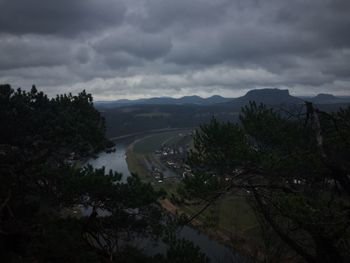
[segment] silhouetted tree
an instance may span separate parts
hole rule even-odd
[[[157,238],[161,234],[163,226],[162,212],[157,202],[162,193],[156,191],[148,184],[143,184],[137,176],[128,177],[127,183],[120,183],[121,174],[110,172],[106,175],[104,169],[94,169],[90,166],[78,167],[75,162],[114,145],[105,138],[105,123],[99,112],[93,106],[92,96],[84,91],[75,96],[71,94],[58,96],[50,99],[43,92],[38,92],[34,85],[29,93],[19,89],[15,91],[8,85],[0,85],[0,262],[130,262],[134,259],[150,262],[163,262],[168,259],[163,256],[146,256],[130,242],[136,237]]]
[[[189,198],[199,198],[206,201],[206,205],[188,220],[191,220],[224,195],[230,193],[244,193],[251,202],[261,222],[273,230],[277,237],[305,261],[310,262],[349,262],[350,220],[349,174],[350,170],[350,108],[342,109],[335,113],[326,113],[318,110],[310,103],[306,103],[306,109],[298,115],[280,113],[263,105],[251,104],[243,108],[240,116],[241,124],[220,123],[214,119],[209,123],[201,126],[197,131],[194,138],[194,148],[191,152],[188,162],[192,169],[194,176],[186,178],[183,183],[182,194]]]

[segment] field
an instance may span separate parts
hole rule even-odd
[[[244,196],[232,195],[227,195],[215,203],[197,218],[204,225],[215,231],[215,229],[226,235],[237,239],[253,242],[257,242],[258,230],[258,225],[255,215]],[[157,165],[163,169],[167,169],[161,163],[154,151],[159,150],[162,144],[168,144],[184,143],[192,145],[192,139],[188,138],[179,135],[186,131],[174,131],[150,135],[134,142],[129,148],[127,152],[127,160],[130,171],[139,174],[143,180],[152,184],[155,189],[165,189],[169,200],[171,195],[177,196],[177,189],[180,183],[180,179],[169,178],[160,183],[152,177],[149,169],[151,164]],[[177,210],[190,216],[196,213],[205,203],[200,203],[192,204],[186,203],[186,205],[177,205]]]
[[[171,144],[175,143],[181,139],[180,135],[178,137],[179,131],[171,131],[173,132],[168,132],[150,135],[136,142],[134,146],[134,152],[136,153],[147,154],[151,154],[158,150],[162,144]]]
[[[151,176],[150,169],[151,165],[157,166],[162,172],[169,169],[163,165],[159,159],[159,158],[155,153],[155,151],[160,149],[161,145],[165,144],[170,145],[175,144],[179,142],[184,143],[188,143],[192,140],[190,138],[181,136],[184,132],[188,132],[191,130],[181,130],[177,131],[163,132],[160,133],[149,135],[141,139],[136,141],[129,146],[127,153],[127,161],[130,172],[140,175],[143,180],[152,184],[155,189],[165,189],[168,194],[176,193],[177,185],[177,180],[169,178],[160,183]]]

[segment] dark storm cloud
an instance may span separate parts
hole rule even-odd
[[[76,46],[72,43],[68,41],[55,38],[46,38],[30,35],[25,37],[9,36],[2,36],[0,39],[0,70],[6,70],[27,67],[49,67],[67,64],[75,60],[80,61],[86,60],[87,54],[84,54],[84,50],[79,50],[78,45]]]
[[[135,23],[144,30],[152,32],[157,31],[161,31],[171,26],[179,26],[191,27],[203,25],[208,25],[217,23],[225,17],[227,9],[230,5],[230,1],[216,0],[218,1],[196,0],[179,0],[175,1],[163,0],[150,0],[143,3],[144,11],[143,13],[137,13],[130,17],[134,23]]]
[[[267,87],[288,88],[295,94],[313,94],[319,92],[334,92],[338,94],[350,94],[350,0],[295,0],[291,1],[271,0],[95,0],[62,0],[58,1],[36,0],[0,0],[0,7],[3,11],[0,17],[0,82],[9,81],[21,84],[27,81],[39,83],[51,92],[76,91],[84,88],[93,92],[97,98],[132,97],[171,95],[187,95],[191,94],[210,95],[217,93],[229,96],[239,95],[253,88]]]
[[[121,53],[123,52],[135,57],[148,59],[152,60],[163,56],[169,52],[172,46],[170,37],[164,35],[147,33],[133,29],[133,28],[128,27],[121,30],[119,30],[110,34],[96,42],[94,45],[96,51],[102,53],[107,57],[111,54]]]
[[[95,29],[100,29],[109,26],[118,24],[122,21],[125,11],[125,7],[120,1],[100,0],[60,0],[56,1],[44,0],[0,0],[0,10],[2,10],[0,17],[0,32],[19,34],[27,33],[50,34],[71,34],[83,31]]]
[[[299,56],[312,56],[317,53],[338,48],[349,47],[350,36],[347,32],[350,27],[350,16],[346,15],[343,9],[340,15],[329,1],[318,0],[320,1],[294,1],[290,4],[286,4],[281,1],[250,1],[245,5],[238,1],[226,11],[226,17],[221,24],[217,26],[195,29],[184,37],[168,59],[177,63],[221,63],[225,61],[247,62],[256,63],[264,57],[277,56],[283,55],[288,56],[292,55]],[[258,3],[252,8],[252,2]],[[342,7],[347,8],[348,4]],[[340,6],[340,1],[336,1]]]

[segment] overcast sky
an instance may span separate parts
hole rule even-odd
[[[162,96],[200,95],[205,97],[215,94],[232,97],[244,94],[247,90],[266,87],[288,88],[293,95],[310,95],[325,92],[341,95],[350,95],[350,0],[149,0],[0,0],[0,83],[8,83],[15,87],[29,88],[33,84],[50,95],[67,92],[75,93],[85,89],[93,94],[97,100]]]

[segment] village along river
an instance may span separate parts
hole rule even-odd
[[[193,242],[196,246],[200,247],[201,251],[207,255],[211,262],[243,262],[242,257],[237,254],[236,252],[201,233],[189,226],[184,226],[178,233],[178,238],[184,238]],[[128,145],[133,142],[136,138],[131,138],[123,139],[123,141],[116,141],[115,152],[109,153],[101,153],[94,159],[87,161],[95,168],[100,168],[104,166],[107,173],[110,169],[119,172],[123,174],[121,181],[126,183],[127,177],[131,176],[126,160],[126,153]],[[151,242],[140,242],[145,244],[139,244],[147,254],[164,253],[166,249],[165,245],[160,242],[155,244]]]

